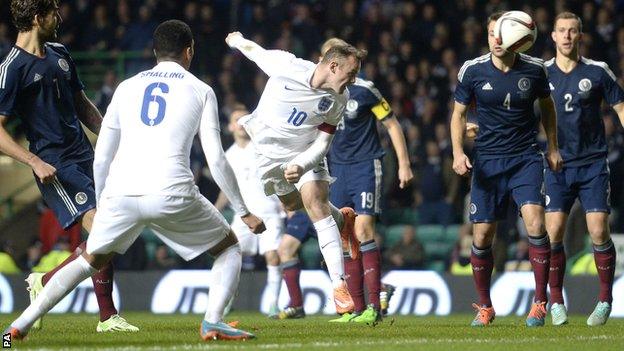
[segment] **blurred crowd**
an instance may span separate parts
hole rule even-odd
[[[317,61],[320,44],[327,38],[336,36],[370,52],[362,65],[361,77],[373,81],[390,104],[404,130],[416,180],[409,190],[398,189],[396,160],[387,136],[382,136],[384,147],[389,151],[384,159],[385,209],[407,208],[417,210],[417,221],[412,225],[435,224],[443,226],[465,222],[466,197],[469,191],[469,179],[455,176],[452,170],[449,122],[457,73],[463,62],[487,52],[485,21],[490,13],[499,10],[519,9],[531,14],[537,23],[539,35],[529,54],[546,59],[554,57],[554,46],[550,36],[554,15],[567,9],[578,14],[583,18],[584,33],[581,55],[597,60],[606,61],[624,86],[624,0],[573,1],[497,0],[402,1],[390,0],[226,1],[125,0],[105,1],[72,0],[60,2],[62,21],[58,39],[72,51],[142,52],[145,59],[134,62],[127,73],[151,66],[151,35],[157,24],[164,19],[177,18],[186,21],[194,31],[196,55],[190,70],[216,90],[223,126],[234,104],[241,102],[251,109],[255,107],[267,79],[259,69],[240,54],[227,48],[223,40],[229,31],[236,30],[265,47],[289,51],[302,58]],[[612,110],[605,105],[603,116],[610,148],[609,158],[612,180],[624,177],[624,140],[621,126]],[[213,202],[219,191],[210,178],[200,147],[192,151],[192,166],[202,192]],[[612,182],[612,232],[624,232],[624,188],[621,180]],[[523,233],[517,227],[515,210],[510,212],[508,223],[498,230],[501,242],[523,248]],[[97,91],[95,102],[104,111],[120,77],[109,71],[101,87],[90,87]],[[15,39],[8,10],[0,12],[0,54],[9,50]],[[163,268],[180,267],[182,262],[168,260],[172,254],[158,245],[148,256],[152,259],[143,265]],[[400,249],[385,248],[388,265],[398,262],[409,262],[406,268],[422,265],[426,256],[399,260]],[[455,252],[445,261],[448,269],[460,256],[461,234]],[[417,248],[418,235],[405,235],[406,245]],[[223,127],[225,148],[231,143],[231,138]],[[382,219],[385,224],[392,224],[393,219],[386,216]],[[582,237],[585,232],[579,224],[578,231]]]

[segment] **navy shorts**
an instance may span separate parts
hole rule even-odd
[[[472,223],[490,222],[505,219],[510,196],[512,196],[519,210],[524,204],[534,204],[544,206],[544,160],[542,154],[537,153],[496,159],[481,160],[477,158],[473,166],[473,171],[471,191],[470,218]]]
[[[93,161],[89,160],[83,162],[71,164],[57,170],[56,178],[52,183],[44,184],[40,182],[39,178],[35,176],[36,181],[45,202],[52,209],[63,228],[66,229],[75,223],[85,212],[96,207],[96,203],[93,176]]]
[[[317,237],[316,231],[312,222],[305,211],[297,211],[291,218],[287,219],[286,230],[286,234],[290,235],[294,237],[303,243],[312,237]]]
[[[382,177],[381,159],[373,159],[349,164],[339,164],[330,162],[329,166],[331,176],[338,178],[332,184],[330,190],[330,200],[335,206],[339,208],[347,206],[353,208],[357,214],[374,215],[378,215],[381,213]]]
[[[566,167],[560,172],[556,173],[549,170],[545,171],[546,197],[546,212],[563,212],[568,214],[577,196],[586,212],[603,212],[610,213],[610,171],[607,159],[601,159],[590,164],[574,167]]]

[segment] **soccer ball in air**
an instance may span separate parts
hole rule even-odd
[[[537,27],[531,16],[524,12],[520,11],[510,11],[505,13],[496,21],[494,29],[494,35],[498,44],[502,49],[518,53],[520,52],[524,52],[531,48],[535,41],[537,36]]]

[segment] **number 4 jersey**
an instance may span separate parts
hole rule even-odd
[[[178,64],[169,60],[158,64],[150,70],[141,72],[121,83],[117,88],[105,115],[102,128],[121,129],[118,149],[111,164],[105,187],[104,193],[109,196],[124,196],[156,194],[165,195],[189,195],[195,188],[193,175],[190,169],[190,151],[193,139],[200,129],[210,128],[219,130],[219,124],[216,98],[212,89]],[[222,147],[218,145],[210,147]]]
[[[318,89],[311,87],[310,83],[317,65],[309,61],[297,58],[293,55],[283,51],[258,49],[258,53],[248,56],[270,77],[266,85],[257,107],[252,113],[239,121],[245,128],[252,140],[258,153],[268,158],[283,162],[291,159],[307,149],[317,136],[319,129],[330,133],[334,133],[336,126],[342,117],[348,98],[348,91],[338,94],[332,90]]]

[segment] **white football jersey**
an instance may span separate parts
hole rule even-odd
[[[252,139],[258,153],[272,159],[289,160],[307,149],[316,138],[319,131],[318,127],[323,124],[328,124],[334,127],[340,122],[348,99],[348,89],[339,95],[332,90],[318,89],[312,88],[310,83],[317,64],[298,58],[287,52],[275,50],[267,50],[265,55],[254,59],[255,63],[270,76],[257,107],[251,114],[239,120]]]
[[[241,194],[250,211],[255,214],[263,218],[270,216],[286,217],[282,209],[280,200],[274,195],[270,196],[266,196],[264,192],[264,187],[260,179],[261,176],[258,171],[255,161],[255,154],[253,145],[250,143],[243,149],[235,143],[226,151],[226,157],[236,175],[236,177]]]
[[[144,71],[126,80],[119,85],[109,106],[102,125],[121,130],[118,150],[113,159],[103,192],[106,196],[141,195],[155,194],[168,195],[189,195],[195,187],[189,156],[193,138],[197,133],[201,122],[210,124],[214,128],[219,129],[218,119],[213,117],[202,120],[203,114],[212,114],[216,108],[216,99],[211,88],[175,62],[168,61],[160,63],[150,70]]]

